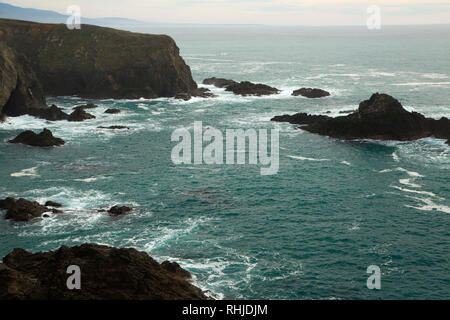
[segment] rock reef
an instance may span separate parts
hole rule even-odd
[[[416,112],[409,112],[404,109],[399,101],[389,95],[376,93],[372,95],[370,99],[360,103],[358,110],[346,116],[342,116],[334,118],[326,116],[308,115],[304,113],[296,114],[291,116],[287,115],[274,117],[271,121],[286,122],[303,125],[302,129],[310,132],[346,140],[364,139],[410,141],[432,136],[442,139],[450,139],[450,120],[444,117],[438,120],[428,118]]]
[[[330,96],[330,93],[324,90],[315,88],[303,88],[293,91],[292,96],[301,96],[309,98],[320,98]]]
[[[41,217],[43,213],[47,212],[51,212],[52,210],[46,207],[41,205],[37,202],[33,202],[22,198],[18,199],[11,198],[7,198],[0,201],[0,209],[7,211],[5,217],[8,220],[12,220],[22,222],[29,221],[35,218]]]
[[[21,133],[15,138],[8,142],[15,144],[23,144],[31,146],[40,147],[46,147],[61,146],[65,144],[64,140],[60,138],[54,137],[51,131],[47,129],[43,129],[42,133],[37,134],[32,131],[28,130]]]
[[[219,88],[225,88],[231,85],[233,85],[237,83],[236,81],[228,79],[212,77],[213,78],[210,78],[204,79],[202,83],[206,85],[213,85]]]
[[[0,300],[206,300],[207,298],[202,291],[186,280],[191,277],[187,271],[167,263],[160,264],[144,252],[128,248],[115,248],[93,244],[84,244],[80,246],[71,247],[63,246],[55,251],[35,253],[31,253],[23,249],[15,249],[2,259],[4,263],[0,263]],[[73,264],[80,268],[81,289],[68,290],[67,281],[69,275],[66,269]]]
[[[271,95],[280,93],[280,90],[277,89],[264,84],[255,84],[247,81],[243,81],[243,82],[231,84],[226,87],[226,91],[233,92],[235,94],[245,96],[258,96]]]

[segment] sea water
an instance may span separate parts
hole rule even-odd
[[[218,97],[214,99],[195,98],[188,102],[167,98],[152,100],[87,100],[74,97],[48,97],[48,104],[56,104],[69,112],[74,106],[91,102],[101,107],[87,110],[98,118],[80,123],[49,122],[28,116],[12,118],[0,125],[0,195],[25,198],[42,202],[51,200],[63,203],[65,214],[23,223],[0,220],[0,257],[19,247],[35,252],[56,249],[62,245],[92,243],[135,248],[146,252],[159,261],[176,261],[195,276],[195,284],[228,299],[448,299],[450,295],[450,147],[442,140],[431,138],[410,142],[344,141],[316,135],[300,130],[295,125],[269,122],[273,116],[301,112],[338,116],[340,111],[356,110],[360,102],[376,92],[388,93],[398,99],[406,108],[434,118],[450,115],[450,29],[446,26],[386,27],[371,31],[361,27],[317,28],[248,26],[227,27],[154,27],[144,32],[170,34],[176,41],[198,84],[212,90]],[[178,128],[192,128],[195,120],[218,129],[280,129],[279,173],[271,176],[261,176],[259,165],[174,165],[171,159],[171,134]],[[200,83],[204,78],[213,76],[264,83],[282,90],[281,94],[267,97],[243,97]],[[49,149],[8,144],[7,140],[28,129],[39,131],[45,127],[66,141],[66,146]],[[291,96],[292,91],[302,87],[315,87],[328,90],[332,95],[322,100]],[[366,269],[373,264],[381,268],[381,290],[368,290]],[[116,204],[132,206],[134,210],[128,215],[114,218],[96,211]],[[100,130],[102,126],[125,125],[131,130]],[[121,108],[122,114],[103,114],[107,108]]]

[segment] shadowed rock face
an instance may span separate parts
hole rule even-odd
[[[409,112],[404,109],[399,101],[388,95],[376,93],[368,100],[361,102],[358,110],[350,115],[333,118],[326,116],[318,116],[303,114],[298,114],[291,116],[286,115],[273,118],[272,121],[279,121],[305,125],[302,129],[314,133],[342,139],[368,139],[408,141],[433,136],[437,138],[446,139],[450,139],[450,120],[446,118],[442,118],[438,120],[426,118],[421,114],[414,112]]]
[[[244,96],[250,96],[248,95],[258,96],[278,94],[281,91],[277,89],[263,84],[255,84],[247,81],[243,81],[243,82],[231,84],[226,87],[226,91],[230,91],[236,94]]]
[[[93,115],[88,113],[82,108],[76,108],[69,116],[67,120],[71,122],[80,122],[86,120],[93,119],[97,118]]]
[[[293,91],[292,95],[294,96],[298,96],[300,95],[309,98],[319,98],[323,97],[330,96],[330,93],[326,91],[321,89],[311,88],[303,88]]]
[[[35,113],[47,107],[45,100],[44,93],[39,81],[34,72],[31,64],[28,59],[3,43],[0,42],[0,113],[10,116],[18,116],[28,114],[31,108]]]
[[[41,133],[37,134],[32,131],[25,131],[21,133],[15,138],[9,141],[11,143],[17,143],[24,144],[32,146],[41,147],[45,147],[60,146],[65,144],[64,140],[59,138],[54,137],[51,131],[45,128]]]
[[[81,30],[68,30],[64,24],[43,24],[12,20],[0,19],[0,40],[5,42],[10,46],[26,55],[43,86],[46,95],[76,95],[86,98],[141,98],[172,97],[181,92],[195,94],[197,86],[192,77],[190,69],[179,55],[179,49],[171,37],[163,35],[141,34],[88,25],[82,25]]]
[[[145,253],[132,249],[121,249],[91,244],[86,244],[71,248],[64,246],[55,251],[34,254],[18,248],[3,258],[3,263],[0,263],[0,299],[47,300],[186,300],[203,300],[207,299],[200,289],[191,284],[177,272],[169,271]],[[81,290],[68,290],[66,283],[69,276],[66,272],[70,265],[79,265],[81,272]]]

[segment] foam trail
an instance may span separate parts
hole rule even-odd
[[[302,156],[288,155],[289,158],[305,161],[330,161],[330,159],[319,159],[304,157]]]
[[[10,176],[15,177],[39,177],[39,176],[36,171],[37,171],[38,166],[30,168],[21,170],[21,171],[10,174]]]

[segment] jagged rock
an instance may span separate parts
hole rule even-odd
[[[280,93],[280,90],[263,84],[256,84],[246,81],[242,81],[244,82],[237,83],[227,86],[226,91],[230,91],[237,95],[248,96],[250,95],[255,96],[271,95]]]
[[[134,249],[116,248],[92,244],[84,244],[80,246],[72,247],[63,246],[55,251],[35,253],[31,253],[22,249],[15,249],[9,254],[3,258],[3,263],[0,263],[0,300],[15,300],[19,299],[28,300],[206,300],[207,298],[201,290],[176,274],[168,271],[144,252],[140,252]],[[72,265],[80,267],[81,277],[81,290],[69,290],[67,286],[67,268]]]
[[[132,208],[124,206],[114,206],[108,210],[108,213],[113,216],[123,215],[124,214],[128,212],[132,211]]]
[[[237,83],[236,81],[222,78],[211,77],[213,78],[208,78],[203,80],[203,84],[208,85],[213,85],[219,88],[225,88],[229,86]]]
[[[166,97],[172,97],[179,92],[191,93],[198,87],[192,77],[191,71],[179,54],[179,49],[173,39],[166,35],[155,35],[129,32],[85,24],[79,31],[68,30],[65,24],[44,24],[13,20],[0,20],[0,41],[4,41],[11,47],[21,52],[27,56],[43,87],[46,95],[63,96],[69,96],[76,95],[85,98],[103,99],[110,98],[118,99],[127,98],[132,99]],[[73,36],[76,31],[76,42]]]
[[[15,138],[9,141],[11,143],[19,143],[29,145],[31,146],[44,147],[60,146],[65,144],[64,140],[59,138],[54,137],[51,131],[47,129],[43,129],[42,133],[37,134],[32,131],[25,131],[21,133]]]
[[[185,270],[177,263],[176,262],[164,261],[161,265],[164,269],[173,274],[178,276],[183,279],[190,279],[193,277],[192,276],[189,272]]]
[[[49,212],[50,210],[36,202],[32,202],[25,199],[21,198],[17,200],[13,198],[7,198],[0,201],[0,209],[7,210],[5,217],[7,219],[17,221],[29,221],[35,218],[39,217],[45,212]]]
[[[51,201],[47,201],[45,204],[46,207],[50,207],[59,208],[63,206],[61,203],[59,203]]]
[[[313,116],[304,114],[300,114],[289,116],[276,117],[271,120],[276,121],[284,121],[292,123],[306,125],[301,128],[310,132],[337,138],[350,140],[357,139],[367,139],[407,141],[419,139],[431,136],[438,138],[446,139],[450,139],[450,120],[446,118],[442,118],[438,120],[426,118],[421,114],[414,112],[409,112],[404,109],[399,101],[388,95],[376,93],[372,95],[370,99],[360,103],[358,111],[346,116],[331,118],[327,116]]]
[[[303,88],[293,91],[292,95],[294,96],[298,96],[300,95],[304,97],[311,98],[319,98],[323,97],[330,96],[330,93],[324,90],[315,88]]]
[[[111,109],[107,109],[104,113],[109,114],[117,114],[121,113],[121,110],[116,108],[109,108]]]
[[[194,90],[192,95],[196,97],[207,98],[214,98],[218,96],[214,94],[208,89],[206,88],[199,88],[195,90]]]
[[[71,122],[79,122],[90,119],[94,119],[97,118],[93,115],[88,113],[83,109],[78,108],[80,109],[75,109],[69,116],[67,120]]]
[[[328,116],[318,115],[309,115],[305,113],[297,113],[299,114],[289,115],[275,116],[275,117],[271,119],[271,121],[280,122],[286,122],[294,124],[309,124],[325,120],[330,118]]]
[[[110,127],[100,126],[97,128],[102,129],[119,130],[130,130],[130,128],[125,126],[120,126],[117,125],[113,126],[108,126]]]
[[[69,117],[69,115],[62,111],[63,110],[55,105],[51,106],[47,108],[35,109],[30,109],[28,110],[28,114],[33,116],[51,121],[67,120]]]

